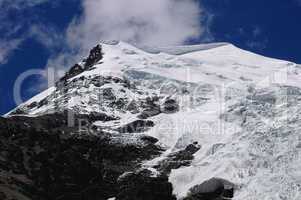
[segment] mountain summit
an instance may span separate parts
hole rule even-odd
[[[23,199],[90,199],[143,200],[174,199],[197,200],[233,199],[242,200],[265,199],[298,199],[301,177],[300,165],[301,141],[299,130],[301,123],[301,66],[294,63],[265,57],[240,49],[229,43],[217,43],[188,46],[166,47],[137,47],[124,42],[113,41],[100,43],[92,49],[87,57],[75,65],[52,87],[17,107],[0,120],[2,146],[0,154],[0,188],[0,197]]]

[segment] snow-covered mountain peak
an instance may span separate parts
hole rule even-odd
[[[68,108],[80,107],[79,112],[87,113],[93,110],[88,104],[75,100],[78,95],[88,94],[89,98],[94,94],[91,90],[96,90],[109,84],[119,84],[117,80],[137,86],[143,91],[149,91],[146,93],[166,93],[163,95],[171,95],[172,92],[165,89],[170,87],[176,90],[187,90],[191,92],[194,88],[203,87],[212,90],[216,87],[228,87],[233,89],[237,94],[244,94],[250,86],[260,88],[268,86],[272,84],[282,84],[298,86],[300,79],[299,74],[301,70],[296,64],[289,62],[265,57],[243,50],[229,43],[216,43],[187,46],[165,47],[154,47],[140,48],[122,41],[101,41],[97,46],[92,49],[89,56],[81,62],[73,66],[59,82],[53,87],[28,101],[15,109],[29,114],[42,114],[55,108],[60,110]],[[59,99],[62,97],[69,99],[66,104],[58,103],[54,106],[51,102]],[[46,98],[51,99],[50,106],[43,102],[44,106],[34,106]],[[108,80],[107,84],[96,83],[102,80],[111,78],[113,82]],[[65,92],[66,88],[76,93],[75,96]],[[198,95],[206,95],[201,91]],[[132,95],[137,96],[135,91]]]
[[[53,87],[22,104],[7,116],[22,115],[34,116],[71,110],[76,113],[88,115],[101,114],[102,118],[94,121],[93,125],[100,128],[105,132],[111,133],[122,142],[127,143],[129,138],[134,138],[142,134],[158,138],[159,144],[168,150],[159,158],[143,164],[155,172],[155,166],[163,160],[170,159],[174,153],[192,144],[200,144],[191,165],[184,167],[172,168],[169,180],[173,183],[175,193],[179,199],[186,196],[192,187],[208,179],[215,177],[226,179],[236,184],[237,200],[269,199],[291,199],[300,189],[300,149],[301,139],[298,132],[301,125],[300,113],[301,99],[301,67],[295,63],[269,58],[240,49],[232,44],[222,43],[172,47],[139,47],[123,42],[112,41],[101,43],[92,49],[88,57],[71,68],[61,80]],[[131,127],[143,124],[137,129]],[[289,166],[286,162],[294,163]]]

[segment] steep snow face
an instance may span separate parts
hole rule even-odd
[[[107,122],[95,122],[96,126],[115,128],[137,120],[138,116],[146,109],[147,99],[156,99],[159,107],[169,98],[175,99],[179,104],[179,112],[167,113],[161,112],[148,117],[154,122],[154,127],[141,133],[156,137],[161,145],[169,150],[160,158],[149,162],[144,165],[150,167],[169,153],[181,149],[194,142],[198,142],[202,148],[196,153],[191,166],[172,170],[170,180],[173,184],[175,193],[179,199],[186,196],[190,188],[203,182],[213,177],[223,178],[237,184],[235,199],[240,200],[267,199],[299,199],[301,176],[300,156],[301,146],[301,140],[299,132],[301,125],[301,92],[299,87],[301,83],[301,69],[299,65],[289,62],[265,57],[242,50],[230,44],[224,43],[178,47],[160,47],[152,48],[148,47],[138,48],[123,42],[102,43],[103,58],[92,67],[70,78],[55,87],[51,88],[18,107],[12,114],[40,115],[50,112],[56,112],[68,109],[81,113],[88,114],[94,112],[104,113],[118,120]]]
[[[203,146],[202,150],[196,153],[194,161],[190,167],[173,170],[170,177],[170,181],[174,184],[175,190],[179,197],[185,196],[189,188],[213,177],[218,177],[230,180],[236,184],[237,188],[234,199],[245,199],[249,200],[258,199],[300,199],[300,186],[301,176],[300,166],[301,160],[300,156],[301,150],[300,124],[301,88],[287,86],[285,87],[279,87],[267,88],[254,91],[246,97],[227,107],[226,111],[219,117],[226,123],[232,123],[241,128],[233,132],[227,131],[222,135],[209,136],[212,140],[208,142],[208,136],[200,132],[198,140]]]

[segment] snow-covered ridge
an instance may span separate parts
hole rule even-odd
[[[194,45],[187,45],[159,46],[152,46],[146,45],[132,44],[134,48],[135,47],[144,51],[148,53],[155,54],[164,53],[174,55],[181,55],[197,51],[207,50],[227,45],[230,45],[230,43],[221,42],[219,43],[210,43]],[[113,40],[109,41],[107,40],[104,40],[100,41],[101,46],[102,45],[121,46],[125,44],[127,44],[126,43],[122,41]]]
[[[103,58],[88,69],[65,80],[60,84],[38,95],[16,108],[28,115],[42,115],[48,112],[54,112],[66,109],[74,110],[79,113],[101,112],[114,117],[119,120],[104,122],[95,122],[97,126],[113,128],[135,121],[144,109],[148,98],[157,99],[154,106],[170,97],[179,102],[179,111],[174,113],[157,113],[147,119],[154,121],[154,127],[142,133],[158,138],[161,145],[168,148],[168,152],[176,151],[196,141],[202,147],[196,154],[191,166],[172,170],[170,180],[173,184],[175,193],[179,199],[185,196],[191,187],[213,177],[224,178],[236,184],[237,188],[235,200],[272,199],[294,199],[296,194],[301,191],[300,161],[301,141],[299,134],[301,123],[301,69],[299,65],[291,62],[261,56],[238,48],[233,45],[224,43],[174,47],[138,47],[122,42],[113,41],[111,42],[101,42]],[[152,167],[155,161],[150,161],[147,166]],[[103,99],[99,100],[99,93],[104,94]]]
[[[215,48],[227,45],[231,45],[228,43],[210,43],[206,44],[194,45],[176,46],[167,46],[163,47],[157,46],[159,47],[143,46],[138,46],[140,45],[136,46],[149,53],[156,53],[156,54],[160,53],[164,53],[174,55],[181,55],[194,52],[212,49]]]

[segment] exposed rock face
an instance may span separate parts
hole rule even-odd
[[[91,50],[89,55],[87,59],[85,61],[85,68],[89,68],[101,60],[102,60],[103,56],[102,47],[101,45],[98,45],[96,46]]]
[[[159,106],[157,107],[157,106],[155,107],[146,109],[142,111],[140,115],[138,115],[138,118],[143,119],[147,119],[149,117],[155,116],[161,113],[160,107]]]
[[[143,161],[152,159],[159,156],[165,149],[156,144],[158,139],[146,135],[138,134],[146,131],[155,126],[154,122],[146,119],[161,113],[160,97],[138,88],[124,77],[106,75],[102,76],[97,74],[87,77],[82,76],[74,77],[90,69],[103,58],[102,47],[98,45],[92,49],[89,56],[81,63],[74,65],[56,85],[54,92],[19,108],[10,113],[10,118],[0,120],[0,200],[14,199],[49,200],[57,199],[106,200],[113,197],[120,200],[164,199],[168,200],[176,199],[172,194],[172,185],[168,181],[168,176],[154,177],[149,172],[140,169]],[[114,115],[116,111],[122,113],[130,112],[137,115],[137,119],[127,124],[114,129],[110,129],[113,133],[106,131],[100,126],[95,126],[93,122],[103,122],[118,123],[120,116]],[[35,112],[40,116],[30,117],[24,117],[29,113]],[[125,179],[118,178],[125,173],[133,174]],[[75,99],[81,103],[74,106],[69,107]],[[79,129],[82,125],[88,129]],[[131,99],[132,95],[139,98]],[[72,124],[68,121],[72,118]]]
[[[183,200],[224,200],[233,198],[234,192],[234,184],[229,182],[223,179],[213,178],[211,179],[206,181],[199,185],[195,186],[194,187],[190,189],[189,195]]]
[[[159,163],[157,166],[155,166],[156,169],[163,174],[164,174],[168,175],[172,169],[177,169],[181,167],[189,166],[194,157],[193,154],[197,152],[201,147],[196,143],[188,145],[185,149],[184,149],[174,153],[168,155],[166,159],[160,162]]]
[[[168,176],[162,176],[156,177],[151,175],[153,174],[148,170],[142,170],[140,171],[126,174],[119,178],[118,182],[119,188],[119,192],[115,200],[160,200],[158,199],[167,200],[176,200],[175,196],[173,196],[172,191],[172,185],[168,181]]]
[[[141,140],[146,141],[152,143],[157,143],[159,140],[156,138],[149,136],[145,135],[141,137]]]
[[[75,127],[67,127],[67,120],[63,120],[65,116],[57,114],[34,118],[22,117],[12,117],[8,119],[0,119],[0,191],[1,199],[31,199],[35,200],[48,199],[79,199],[92,200],[107,199],[118,194],[119,190],[117,180],[120,175],[128,171],[136,170],[139,166],[142,160],[146,160],[159,155],[163,149],[153,144],[157,141],[151,138],[146,140],[142,138],[140,145],[134,144],[121,145],[111,140],[111,136],[98,130],[98,136],[72,134],[77,131]],[[167,180],[162,180],[162,184],[168,184]]]
[[[139,169],[141,161],[150,159],[160,154],[164,150],[154,144],[159,140],[145,135],[140,137],[141,145],[133,144],[121,145],[112,141],[110,135],[99,130],[95,130],[98,136],[71,134],[77,132],[76,127],[68,127],[66,113],[60,114],[50,114],[35,118],[17,116],[0,120],[0,157],[0,185],[0,194],[4,200],[13,199],[30,199],[34,200],[71,199],[96,200],[114,198],[118,200],[155,200],[160,199],[175,200],[171,183],[168,182],[168,175],[172,169],[176,169],[190,165],[193,156],[201,147],[196,143],[189,145],[184,149],[170,155],[155,167],[160,174],[154,176],[150,170]],[[186,200],[213,200],[233,197],[233,184],[221,179],[212,179],[192,188]],[[136,120],[130,125],[123,128],[127,132],[136,132],[142,128],[154,126],[153,121]],[[116,119],[96,113],[89,115],[74,115],[75,118],[85,119],[89,123],[98,120],[111,121]]]
[[[66,80],[75,76],[85,71],[84,67],[78,64],[76,64],[65,74],[66,75],[59,80],[62,81],[66,81]]]
[[[143,103],[141,105],[143,109],[143,110],[137,117],[141,119],[147,119],[147,118],[155,116],[161,113],[160,103],[159,102],[160,98],[158,96],[155,96],[151,97],[147,97]]]
[[[166,100],[165,100],[162,106],[162,112],[165,113],[169,114],[170,113],[174,113],[178,111],[179,111],[179,105],[177,101],[174,99],[170,99],[170,98]]]
[[[147,131],[147,130],[155,125],[154,122],[153,122],[149,120],[137,120],[135,121],[130,123],[122,127],[118,128],[118,131],[122,133],[136,133],[143,132]]]
[[[40,115],[50,113],[61,113],[67,110],[71,110],[75,113],[80,114],[100,113],[113,117],[114,113],[124,113],[129,112],[132,114],[137,114],[137,119],[146,119],[161,113],[160,101],[164,97],[159,97],[154,94],[150,93],[143,88],[137,88],[131,81],[124,77],[108,76],[110,75],[103,76],[97,74],[86,77],[82,76],[71,79],[73,80],[63,81],[59,81],[53,91],[49,93],[50,94],[27,105],[22,105],[14,111],[9,114],[12,115],[25,115],[29,113],[32,113]]]
[[[83,66],[79,64],[75,64],[65,75],[65,76],[60,79],[60,82],[56,83],[58,84],[62,82],[67,81],[68,79],[73,77],[81,73],[90,68],[95,64],[104,58],[103,57],[102,47],[101,45],[97,45],[91,50],[89,55],[88,58],[84,59],[84,63]]]

